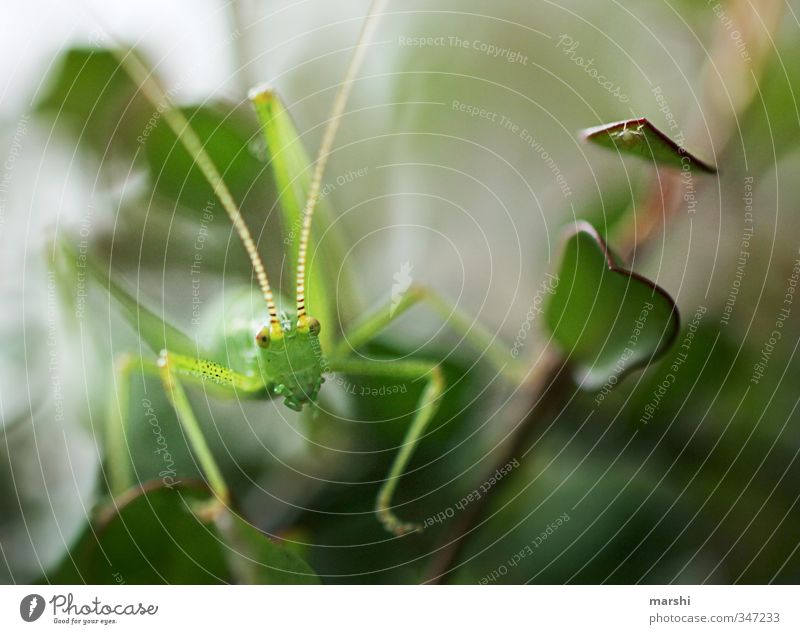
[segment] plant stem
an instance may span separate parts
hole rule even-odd
[[[498,458],[492,462],[491,473],[516,459],[521,462],[530,450],[531,435],[543,418],[547,416],[561,401],[559,396],[568,382],[567,364],[562,355],[549,347],[543,353],[531,376],[525,384],[522,397],[515,399],[511,407],[515,419],[522,421],[509,435],[505,443],[499,445]],[[487,521],[483,517],[487,503],[493,496],[483,495],[470,505],[458,518],[447,542],[440,549],[426,575],[427,583],[441,583],[448,579],[456,569],[452,564],[457,561],[467,542],[469,536]]]

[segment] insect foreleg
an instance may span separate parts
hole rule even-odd
[[[127,422],[129,417],[131,384],[133,372],[137,369],[152,374],[157,374],[157,366],[152,359],[125,354],[119,357],[115,363],[114,382],[113,386],[115,397],[109,400],[106,427],[106,436],[109,488],[112,496],[118,496],[134,484],[127,434]]]
[[[168,397],[176,412],[180,424],[203,473],[217,499],[216,506],[219,511],[229,503],[230,497],[228,488],[204,437],[180,379],[200,384],[211,382],[219,389],[228,391],[232,394],[257,392],[264,389],[263,383],[256,377],[247,376],[212,361],[173,353],[163,350],[156,361],[147,358],[128,356],[121,357],[117,365],[116,401],[111,403],[108,420],[107,440],[110,460],[109,468],[111,493],[115,496],[133,484],[126,438],[127,421],[129,416],[129,398],[132,373],[137,369],[160,378]]]
[[[219,468],[208,446],[183,388],[179,380],[177,372],[180,362],[174,362],[170,354],[164,350],[160,356],[158,362],[158,368],[166,393],[176,412],[180,423],[207,479],[209,486],[216,497],[219,510],[228,505],[230,501],[229,491]]]
[[[378,518],[387,530],[398,535],[421,530],[421,525],[401,521],[394,513],[392,507],[392,498],[398,482],[406,467],[427,426],[439,407],[439,399],[443,392],[445,383],[441,370],[435,363],[423,361],[393,361],[382,362],[357,359],[334,359],[329,363],[331,371],[366,376],[373,376],[426,382],[425,388],[418,402],[417,410],[377,497],[375,510]]]

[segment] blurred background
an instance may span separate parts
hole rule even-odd
[[[443,580],[462,583],[800,583],[800,420],[797,384],[800,307],[785,302],[799,257],[800,111],[795,91],[800,80],[800,3],[790,0],[480,2],[474,1],[389,2],[354,87],[322,188],[346,247],[342,262],[354,271],[355,288],[331,288],[331,294],[357,297],[341,304],[336,332],[391,296],[405,278],[437,289],[511,348],[547,275],[556,268],[563,229],[579,218],[590,220],[631,265],[670,292],[683,313],[683,340],[692,328],[691,350],[666,393],[657,396],[680,349],[620,382],[601,402],[571,384],[531,437],[523,458],[492,490],[487,509]],[[287,268],[271,167],[246,95],[251,86],[268,82],[282,95],[312,157],[369,3],[257,0],[114,3],[6,2],[0,34],[0,427],[0,579],[5,583],[53,582],[107,498],[103,435],[115,358],[126,352],[151,353],[98,285],[63,278],[53,265],[53,240],[64,237],[102,263],[148,307],[194,336],[197,319],[220,319],[213,306],[226,284],[251,282],[248,260],[220,209],[207,210],[211,190],[108,51],[121,45],[138,49],[175,102],[186,108],[254,231],[274,284],[286,288]],[[410,519],[438,518],[423,534],[394,539],[375,522],[371,506],[421,390],[415,385],[402,395],[358,397],[330,382],[324,386],[320,412],[296,415],[277,401],[225,403],[194,389],[190,397],[244,517],[300,553],[325,583],[414,583],[429,580],[461,512],[456,505],[486,481],[497,443],[520,423],[526,394],[503,381],[428,308],[407,313],[364,355],[415,355],[442,361],[449,384],[440,411],[398,487],[398,513]],[[650,164],[581,143],[579,129],[642,115],[720,170],[677,185],[677,203],[651,228],[653,194],[676,185]],[[156,479],[163,467],[141,400],[152,402],[181,479],[200,474],[158,382],[134,381],[128,450],[140,482]],[[549,337],[534,319],[521,354],[533,367]],[[170,580],[167,559],[152,564],[157,580]],[[199,239],[203,246],[201,278],[191,271]]]

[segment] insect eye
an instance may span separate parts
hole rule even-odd
[[[321,329],[321,325],[319,321],[315,318],[311,317],[308,324],[309,332],[316,336],[319,335]]]
[[[260,348],[265,349],[269,347],[270,343],[270,335],[269,328],[265,326],[266,327],[261,328],[256,335],[256,343]]]

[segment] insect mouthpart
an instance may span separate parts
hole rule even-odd
[[[310,374],[304,377],[301,375],[296,377],[295,381],[279,384],[273,390],[276,395],[284,397],[284,404],[291,409],[295,411],[302,411],[304,405],[315,401],[324,379],[320,374]]]

